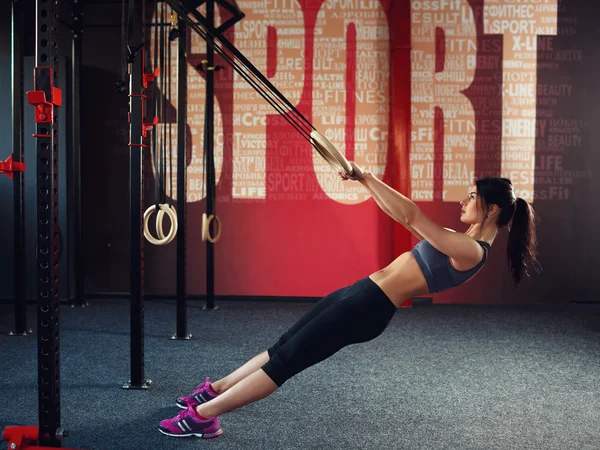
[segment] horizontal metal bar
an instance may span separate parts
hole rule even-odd
[[[83,29],[92,28],[120,28],[122,24],[118,23],[120,24],[88,24],[82,27]],[[146,24],[145,26],[146,28],[150,28],[155,26],[162,27],[172,27],[172,25],[169,21],[169,23],[155,24]],[[66,25],[70,28],[72,29],[71,25],[65,22],[62,21],[60,22]]]

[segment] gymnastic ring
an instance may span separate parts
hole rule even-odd
[[[207,214],[205,213],[202,214],[201,234],[201,238],[203,242],[206,241],[206,234],[207,227],[206,229]]]
[[[156,210],[156,204],[149,207],[144,214],[144,235],[149,242],[155,245],[166,245],[172,241],[177,230],[174,224],[176,223],[176,215],[172,209],[171,211],[170,205],[166,204],[159,204],[160,211],[165,211],[171,220],[172,221],[172,225],[168,235],[166,237],[159,239],[154,238],[149,231],[148,222],[152,212]]]
[[[165,213],[162,209],[158,211],[156,221],[156,230],[158,237],[162,240],[166,239],[163,229],[163,224],[162,224]],[[174,239],[177,233],[178,229],[178,223],[175,206],[173,205],[170,206],[176,220],[171,219],[172,225],[175,229],[172,240]],[[164,244],[170,243],[170,241]]]
[[[311,138],[311,143],[313,147],[326,162],[328,164],[333,167],[338,171],[341,169],[338,164],[337,161],[329,151],[322,145],[314,139]]]
[[[163,239],[157,239],[153,237],[149,231],[148,223],[152,212],[156,210],[156,205],[152,205],[145,211],[143,220],[144,224],[144,235],[147,240],[151,243],[155,245],[165,245],[173,240],[176,230],[175,226],[172,225],[168,235]],[[170,218],[173,225],[176,221],[176,216],[169,206],[168,204],[160,204],[159,207],[161,210],[165,211]]]
[[[160,210],[157,215],[156,223],[157,233],[160,239],[164,239],[165,237],[163,229],[162,222],[165,212],[161,210]],[[174,222],[172,220],[172,226],[176,228],[175,229],[174,236],[176,236],[178,229],[178,221],[176,218]],[[177,217],[175,208],[172,204],[171,207],[172,211],[175,215],[175,217]]]
[[[202,240],[205,241],[207,240],[212,243],[216,243],[220,238],[222,230],[221,222],[217,215],[213,215],[207,216],[207,214],[203,212],[202,227]],[[217,224],[217,233],[215,237],[210,236],[210,223],[215,219]]]
[[[220,219],[215,215],[210,215],[207,220],[206,227],[206,232],[207,240],[212,243],[217,243],[220,238],[222,230],[222,227]],[[215,237],[210,236],[210,224],[212,220],[215,220],[217,225],[217,233]]]
[[[157,214],[156,224],[156,228],[157,234],[161,240],[166,238],[165,237],[162,223],[165,213],[161,208]],[[177,233],[178,229],[178,223],[175,206],[171,205],[170,207],[174,215],[175,220],[171,219],[172,224],[171,226],[175,228],[175,231],[172,239],[174,239]],[[166,242],[168,243],[172,241]]]
[[[352,175],[353,170],[352,167],[344,155],[342,155],[332,143],[320,133],[316,130],[313,130],[310,135],[312,145],[319,154],[337,171],[341,170],[345,171],[348,175]]]

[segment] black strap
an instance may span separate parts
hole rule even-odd
[[[161,144],[161,203],[166,204],[166,135],[167,113],[166,88],[167,84],[167,79],[169,75],[167,70],[165,70],[166,65],[165,38],[165,28],[164,24],[166,19],[166,4],[162,2],[160,24],[160,44],[161,86],[160,92],[161,102],[161,122],[163,125],[162,129]]]
[[[119,80],[115,83],[114,90],[119,93],[125,93],[127,90],[127,66],[129,57],[128,52],[128,36],[127,31],[128,25],[127,23],[128,19],[126,11],[126,4],[129,0],[122,0],[121,23],[121,76]]]
[[[266,77],[229,41],[216,29],[206,19],[198,10],[194,0],[165,0],[179,15],[187,21],[190,27],[206,40],[209,34],[214,38],[213,48],[224,60],[230,64],[239,75],[243,78],[298,131],[310,142],[310,134],[315,128]],[[195,20],[190,19],[190,14]]]
[[[160,200],[160,190],[161,168],[159,163],[160,147],[158,140],[158,129],[154,128],[152,135],[152,140],[155,174],[155,205],[158,211]],[[158,54],[158,24],[159,20],[158,15],[158,1],[155,0],[154,5],[154,21],[153,25],[154,35],[153,68],[157,68],[159,63]],[[159,115],[159,85],[158,80],[155,80],[153,84],[153,116],[155,117]],[[161,71],[159,80],[164,76]],[[162,120],[161,116],[158,120]]]
[[[173,200],[173,170],[172,147],[172,122],[174,121],[169,118],[168,123],[168,147],[169,169],[170,178],[169,189],[169,197]],[[169,33],[169,38],[167,41],[167,70],[168,76],[167,99],[167,103],[170,114],[172,111],[171,81],[170,77],[171,73],[171,45],[172,41],[171,37],[171,33]]]

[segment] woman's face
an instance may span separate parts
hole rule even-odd
[[[481,205],[481,199],[478,198],[476,186],[469,187],[469,189],[466,197],[460,202],[461,208],[461,214],[460,219],[463,223],[470,224],[475,224],[480,223],[483,221],[485,214]]]

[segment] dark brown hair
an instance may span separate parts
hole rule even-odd
[[[490,205],[495,204],[501,209],[497,219],[497,224],[499,228],[509,227],[509,237],[507,247],[508,268],[517,287],[525,276],[530,276],[534,271],[539,272],[540,268],[537,258],[537,237],[536,230],[538,219],[531,205],[523,199],[516,197],[512,183],[509,179],[498,177],[486,177],[475,181],[478,196],[483,202],[483,206],[487,215],[490,209]]]

